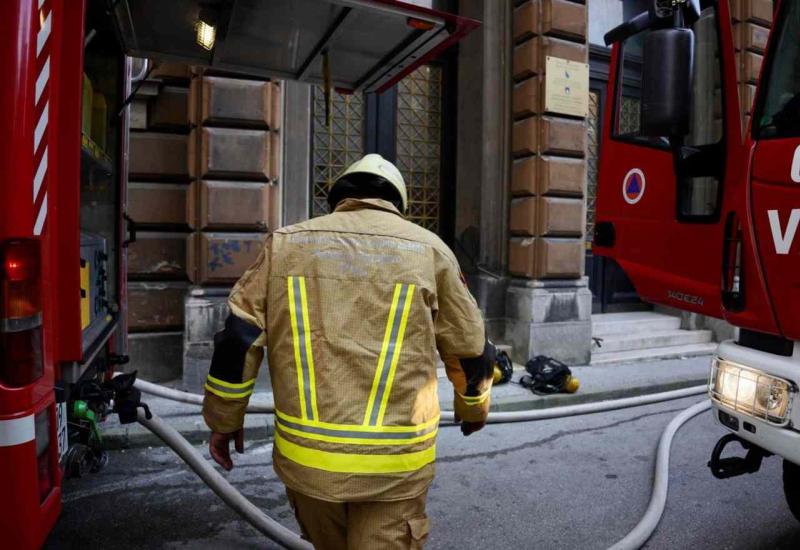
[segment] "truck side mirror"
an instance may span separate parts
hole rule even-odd
[[[690,29],[669,28],[650,31],[645,36],[643,48],[641,119],[641,134],[650,137],[680,137],[688,134],[690,126],[691,96],[694,54],[694,34]]]

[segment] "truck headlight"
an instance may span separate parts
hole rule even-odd
[[[732,409],[777,425],[785,425],[788,421],[789,412],[795,391],[794,384],[786,380],[743,365],[715,357],[712,361],[712,365],[709,383],[709,394],[712,399]]]

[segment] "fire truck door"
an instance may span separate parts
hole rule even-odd
[[[800,292],[797,275],[800,270],[800,237],[797,230],[800,225],[800,40],[800,2],[783,1],[781,6],[769,47],[768,58],[761,78],[752,130],[753,138],[756,144],[753,159],[751,179],[751,212],[759,254],[770,297],[780,330],[785,338],[800,339],[800,316],[796,315]]]
[[[630,279],[641,298],[647,301],[721,318],[720,269],[722,260],[724,179],[738,156],[731,151],[742,148],[738,101],[722,101],[721,88],[736,90],[731,30],[727,2],[710,3],[691,26],[694,36],[694,61],[691,112],[688,135],[684,136],[680,154],[672,147],[667,137],[646,137],[642,131],[640,113],[643,73],[643,47],[648,31],[641,31],[613,44],[609,83],[609,97],[604,120],[598,182],[594,253],[615,259]],[[677,161],[683,154],[694,157],[690,166]]]

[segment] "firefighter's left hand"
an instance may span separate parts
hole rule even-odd
[[[227,433],[212,432],[209,442],[209,451],[212,458],[227,471],[233,470],[233,463],[230,456],[230,441],[234,440],[237,453],[244,454],[244,430],[243,428],[235,432]]]

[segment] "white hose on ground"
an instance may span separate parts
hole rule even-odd
[[[186,392],[166,387],[159,384],[136,378],[134,386],[141,391],[148,394],[179,402],[198,405],[202,406],[204,397],[203,395]]]
[[[532,421],[596,413],[646,405],[703,394],[707,392],[707,385],[700,385],[687,388],[612,400],[581,404],[520,411],[500,412],[492,412],[489,416],[488,423],[502,423]],[[145,380],[137,379],[135,383],[135,387],[146,393],[160,397],[189,404],[202,405],[203,401],[203,395],[190,393],[165,387]],[[247,413],[274,413],[274,404],[250,403],[246,409]],[[444,410],[441,414],[441,420],[445,422],[454,422],[453,411]]]
[[[158,436],[178,454],[220,498],[263,534],[290,549],[311,549],[310,545],[293,532],[271,519],[241,494],[195,450],[193,446],[176,431],[155,415],[148,421],[141,410],[138,415],[139,422]],[[608,550],[638,550],[649,538],[656,528],[663,514],[667,497],[670,449],[674,437],[679,428],[693,417],[709,409],[710,401],[704,401],[688,408],[673,419],[665,429],[659,441],[651,499],[645,514],[635,528]],[[531,410],[492,413],[489,417],[489,423],[503,423],[533,421],[612,411],[690,397],[706,393],[707,385],[702,385],[677,390],[591,403]],[[135,386],[143,392],[186,403],[202,405],[203,396],[175,390],[142,380],[136,380]],[[248,405],[247,413],[274,413],[274,405]],[[442,421],[453,422],[453,411],[442,411]]]
[[[667,499],[669,476],[669,464],[671,445],[677,431],[687,422],[694,417],[708,410],[712,404],[707,400],[690,407],[678,414],[667,426],[662,434],[658,445],[652,492],[649,504],[644,514],[637,525],[622,539],[607,550],[637,550],[642,547],[654,532],[663,515]]]
[[[707,393],[708,388],[705,384],[682,389],[597,402],[519,411],[499,412],[489,412],[488,423],[504,423],[533,421],[582,415],[616,410],[647,405],[699,395]],[[452,411],[442,411],[442,420],[453,421]]]
[[[274,541],[292,550],[313,550],[311,544],[305,541],[298,535],[269,517],[239,492],[184,438],[173,428],[164,422],[161,418],[154,414],[148,419],[143,411],[139,410],[137,419],[142,425],[155,434],[174,450],[208,486],[229,506],[260,532]]]
[[[204,397],[203,395],[186,392],[166,387],[161,385],[137,378],[134,384],[136,388],[145,393],[174,401],[202,406]],[[252,403],[251,401],[246,410],[249,413],[274,413],[274,405],[270,403]]]

